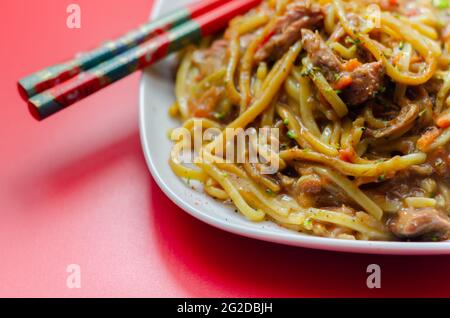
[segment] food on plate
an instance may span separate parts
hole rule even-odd
[[[414,0],[266,0],[257,8],[233,20],[223,35],[205,39],[197,46],[190,46],[182,53],[176,79],[176,102],[171,109],[171,114],[180,118],[186,131],[194,132],[199,123],[202,130],[215,129],[221,132],[214,138],[202,141],[199,147],[180,138],[175,143],[169,163],[178,177],[201,182],[207,195],[234,205],[239,213],[256,222],[271,220],[286,228],[317,236],[344,239],[370,240],[442,241],[450,237],[450,9],[447,1]],[[278,134],[269,136],[267,146],[279,145],[276,150],[246,141],[242,150],[245,161],[225,161],[225,153],[237,144],[236,135],[226,133],[251,128],[276,130]],[[180,160],[182,147],[186,145],[202,159],[190,165]],[[267,160],[255,163],[249,160],[252,150]],[[278,169],[269,173],[264,172],[272,159],[278,163]]]

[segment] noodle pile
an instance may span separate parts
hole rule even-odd
[[[259,7],[233,20],[221,38],[205,39],[197,46],[188,47],[182,54],[176,80],[176,102],[169,111],[184,122],[183,127],[192,131],[195,121],[200,121],[203,129],[254,128],[268,127],[279,129],[280,152],[269,154],[277,157],[280,167],[276,175],[261,174],[261,164],[225,162],[215,149],[220,139],[228,147],[235,142],[223,133],[212,142],[204,142],[200,150],[203,156],[219,160],[197,162],[195,167],[183,164],[178,159],[185,140],[176,141],[169,164],[179,177],[202,182],[206,193],[219,200],[233,203],[239,212],[252,221],[271,220],[289,229],[313,235],[333,238],[367,240],[447,240],[450,232],[450,12],[447,1],[375,0],[346,1],[342,0],[267,0]]]

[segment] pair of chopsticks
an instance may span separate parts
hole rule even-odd
[[[92,51],[86,53],[70,61],[47,68],[22,79],[18,84],[20,94],[27,101],[31,114],[38,120],[44,119],[138,70],[142,69],[196,41],[203,37],[211,35],[225,28],[230,20],[236,16],[246,12],[259,4],[263,0],[203,0],[185,8],[176,10],[154,21],[148,23],[118,39],[110,42]]]

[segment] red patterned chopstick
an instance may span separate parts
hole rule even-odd
[[[259,4],[263,0],[233,0],[184,23],[153,38],[86,71],[79,74],[75,77],[30,98],[28,103],[30,111],[35,118],[39,120],[46,118],[70,105],[123,78],[137,70],[148,66],[168,55],[203,37],[211,35],[225,28],[231,19],[250,10]]]
[[[35,95],[78,75],[78,74],[91,68],[145,42],[156,36],[192,19],[200,16],[233,0],[201,0],[187,6],[187,7],[176,10],[155,20],[149,22],[119,38],[113,41],[109,41],[100,47],[88,52],[83,53],[82,55],[72,60],[43,69],[20,80],[18,84],[21,95],[26,101]]]

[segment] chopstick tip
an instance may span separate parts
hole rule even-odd
[[[19,93],[21,97],[24,101],[28,101],[29,97],[27,92],[23,85],[22,85],[20,81],[17,84],[17,86]]]
[[[33,118],[37,120],[38,121],[42,121],[43,118],[41,116],[38,110],[34,104],[32,102],[28,101],[27,103],[28,107],[28,109]]]

